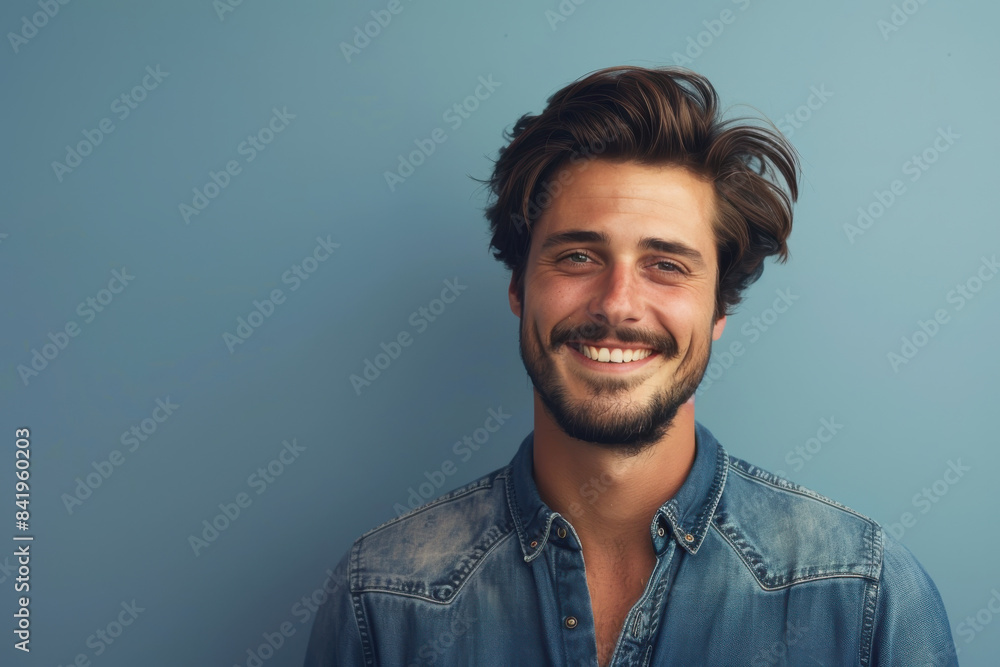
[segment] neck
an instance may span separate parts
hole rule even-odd
[[[629,456],[608,447],[578,440],[565,434],[552,419],[535,392],[533,461],[535,482],[543,502],[570,522],[580,537],[585,552],[607,552],[636,547],[651,550],[649,527],[655,511],[677,493],[692,467],[695,457],[694,398],[680,407],[667,434],[657,442],[636,455]]]

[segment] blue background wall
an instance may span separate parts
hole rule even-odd
[[[0,347],[0,494],[5,500],[3,540],[14,536],[14,429],[31,430],[31,654],[12,649],[14,541],[0,551],[0,606],[6,616],[2,664],[69,665],[80,653],[97,665],[241,665],[284,622],[295,631],[264,665],[299,665],[313,616],[301,599],[314,594],[356,535],[392,517],[450,459],[455,467],[434,496],[505,464],[532,425],[530,384],[517,354],[517,321],[507,306],[507,273],[488,255],[483,187],[505,130],[569,81],[609,64],[686,65],[708,76],[737,116],[759,111],[777,122],[802,154],[804,173],[788,265],[770,265],[718,342],[696,413],[732,453],[779,472],[893,527],[939,584],[965,665],[988,665],[1000,649],[1000,621],[987,606],[1000,589],[996,552],[997,389],[1000,282],[983,263],[1000,253],[996,207],[998,8],[993,3],[733,1],[681,2],[401,2],[402,10],[355,52],[343,49],[387,2],[70,2],[48,19],[37,1],[15,0],[0,8],[3,89]],[[368,386],[351,383],[401,331],[413,340]],[[401,183],[385,180],[437,127],[445,138]],[[511,416],[475,453],[453,445],[483,425],[491,408]],[[447,281],[465,286],[433,321],[420,317]],[[464,118],[448,110],[474,93],[482,77],[496,85]],[[240,515],[203,544],[206,524],[239,499]],[[95,635],[122,615],[133,622],[110,645]],[[812,441],[825,418],[844,425],[829,442]],[[268,317],[250,315],[276,288],[282,290]],[[746,350],[725,369],[721,352],[737,340]],[[779,289],[794,299],[785,313],[769,312]],[[933,337],[917,335],[938,310],[942,320]],[[78,160],[66,152],[86,140],[98,144]],[[260,325],[238,332],[238,317]]]

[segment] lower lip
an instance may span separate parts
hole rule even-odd
[[[624,373],[644,367],[646,364],[659,356],[658,352],[654,352],[642,360],[637,361],[616,363],[617,362],[602,362],[593,360],[586,356],[571,345],[566,345],[572,355],[587,367],[606,372],[613,372]]]

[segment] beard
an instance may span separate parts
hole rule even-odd
[[[528,342],[525,336],[525,317],[519,328],[519,347],[522,360],[536,391],[546,409],[561,429],[571,437],[613,449],[627,456],[635,456],[662,439],[667,434],[680,407],[693,396],[708,366],[711,352],[710,333],[703,354],[693,346],[677,368],[675,382],[658,389],[646,403],[640,404],[629,392],[649,378],[640,373],[620,377],[608,375],[603,377],[594,372],[580,373],[577,378],[588,386],[593,397],[574,399],[569,397],[566,385],[559,376],[553,357],[568,341],[590,342],[612,337],[625,343],[640,343],[653,349],[666,362],[679,355],[677,342],[668,334],[660,336],[633,329],[613,330],[610,326],[594,323],[573,327],[558,325],[553,329],[547,347],[542,341],[539,332],[534,327]]]

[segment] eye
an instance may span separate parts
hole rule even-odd
[[[575,251],[563,256],[560,261],[570,260],[569,263],[578,265],[586,263],[585,261],[572,261],[571,258],[582,258],[585,260],[590,260],[590,256],[585,253],[580,251]]]
[[[680,266],[670,261],[663,260],[656,262],[655,266],[659,267],[666,272],[675,272],[682,273],[683,271]]]

